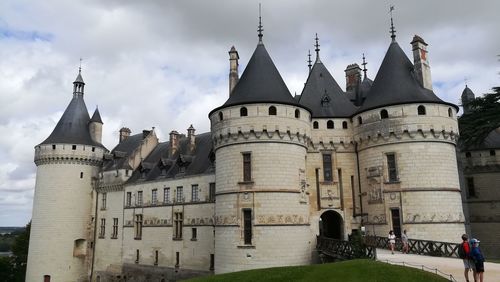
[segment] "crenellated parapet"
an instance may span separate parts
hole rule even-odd
[[[76,164],[96,166],[100,166],[103,162],[104,148],[95,146],[85,145],[57,144],[43,144],[35,147],[35,155],[34,160],[36,165],[57,164]]]

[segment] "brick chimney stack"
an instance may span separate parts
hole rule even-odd
[[[359,86],[361,79],[361,69],[358,64],[354,63],[347,66],[345,70],[346,76],[346,92],[353,91]]]
[[[119,132],[120,133],[119,137],[119,141],[120,143],[125,140],[131,135],[131,131],[130,129],[126,127],[122,127]]]
[[[432,90],[432,82],[431,75],[430,66],[428,58],[427,44],[419,35],[415,35],[412,41],[411,41],[413,53],[414,61],[414,67],[417,79],[423,87],[427,89]]]
[[[189,143],[189,150],[191,153],[194,152],[195,148],[195,129],[192,124],[191,124],[189,128],[187,129],[188,135],[187,135]]]
[[[238,65],[239,67],[238,59],[239,61],[239,56],[234,46],[232,46],[229,52],[230,62],[229,83],[229,94],[230,96],[236,84],[237,84],[239,80]]]
[[[179,146],[179,133],[176,131],[174,130],[170,132],[169,137],[169,156],[173,156],[177,151]]]

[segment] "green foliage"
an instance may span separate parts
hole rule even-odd
[[[481,97],[478,97],[466,105],[470,108],[470,112],[462,115],[459,119],[460,140],[466,148],[478,145],[484,140],[491,131],[499,127],[500,127],[500,87],[493,87],[493,93],[488,93]]]
[[[26,225],[25,231],[18,233],[14,240],[11,250],[12,250],[12,256],[8,257],[0,257],[0,281],[11,282],[20,282],[25,281],[26,266],[27,262],[28,251],[29,241],[31,222]]]
[[[404,281],[407,282],[443,282],[448,280],[432,273],[413,268],[407,267],[397,266],[371,260],[353,260],[349,261],[327,264],[304,266],[271,268],[245,271],[204,277],[187,280],[191,282],[226,281],[236,281],[240,282],[251,281],[257,281],[261,282],[272,281],[337,281],[350,282],[373,281],[396,282]]]

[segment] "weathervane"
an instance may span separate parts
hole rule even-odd
[[[79,71],[80,74],[81,72],[82,60],[84,60],[80,57]]]
[[[309,72],[311,71],[312,67],[312,63],[310,50],[308,50],[308,59],[307,63],[308,61]]]
[[[396,34],[395,36],[396,31],[394,27],[393,20],[393,13],[392,13],[394,9],[394,5],[390,5],[390,9],[389,11],[391,19],[391,27],[390,31],[392,40],[392,42],[395,42]]]
[[[314,46],[316,47],[315,52],[316,50],[316,56],[317,56],[316,60],[319,60],[319,50],[320,52],[319,46],[320,48],[318,35],[316,32],[315,42],[316,42]]]
[[[262,38],[263,36],[262,31],[263,33],[263,28],[261,18],[261,3],[259,3],[259,22],[258,31],[259,43],[262,43]]]
[[[362,60],[363,58],[363,62],[362,64],[363,66],[364,78],[368,77],[367,76],[367,71],[366,67],[367,63],[365,60],[365,55],[363,52],[363,56]]]

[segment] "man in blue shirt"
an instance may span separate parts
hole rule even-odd
[[[479,247],[479,243],[480,241],[474,238],[470,240],[471,246],[472,244],[472,249],[470,253],[470,257],[474,260],[476,270],[475,274],[475,278],[474,276],[476,282],[483,282],[484,264],[484,257]]]

